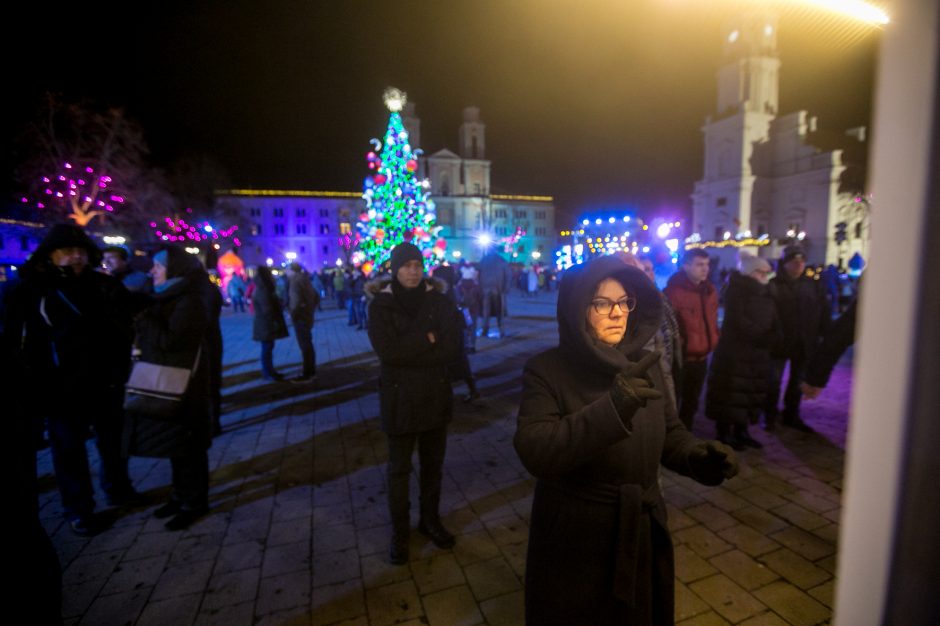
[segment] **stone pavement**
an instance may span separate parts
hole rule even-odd
[[[163,460],[131,459],[132,479],[154,502],[134,510],[105,509],[115,523],[93,539],[75,537],[63,521],[48,451],[40,452],[41,515],[63,565],[64,611],[68,623],[96,625],[269,624],[313,625],[460,624],[522,625],[522,580],[533,482],[516,457],[512,445],[522,366],[527,357],[556,343],[553,293],[532,299],[511,296],[505,338],[481,338],[471,361],[484,397],[473,405],[458,401],[445,464],[443,521],[458,537],[454,550],[441,551],[413,532],[409,566],[392,567],[386,560],[389,527],[384,490],[386,447],[377,423],[377,365],[365,332],[347,326],[345,314],[327,302],[314,330],[320,377],[310,386],[263,382],[259,374],[258,345],[250,340],[251,315],[225,312],[224,431],[210,448],[211,513],[184,532],[168,532],[150,515],[168,493],[170,466]],[[677,575],[676,619],[681,625],[807,625],[827,623],[831,617],[850,379],[848,360],[841,362],[821,399],[804,404],[804,418],[818,430],[812,435],[781,428],[775,436],[754,429],[765,449],[740,453],[741,474],[720,488],[709,488],[664,471],[663,482],[676,549]],[[292,337],[276,343],[275,365],[290,376],[299,373],[300,354]],[[711,437],[711,426],[699,415],[694,432]]]

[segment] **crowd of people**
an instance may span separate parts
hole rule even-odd
[[[765,430],[773,433],[779,424],[807,433],[813,430],[801,417],[801,404],[805,389],[812,389],[808,396],[815,397],[844,349],[837,352],[825,349],[834,313],[844,309],[847,316],[854,315],[854,303],[842,303],[824,280],[807,272],[806,253],[799,244],[786,246],[774,269],[766,259],[743,253],[737,270],[727,273],[725,285],[717,286],[709,279],[709,256],[703,249],[692,249],[683,256],[679,271],[669,279],[664,292],[678,319],[683,359],[676,377],[680,418],[690,430],[705,387],[705,417],[714,421],[718,439],[738,450],[763,447],[749,432],[749,427],[762,422]],[[718,321],[720,291],[724,314],[720,329]],[[814,384],[807,381],[810,370]]]
[[[774,269],[767,260],[745,254],[721,291],[709,279],[710,259],[702,249],[690,249],[662,292],[656,287],[651,260],[622,253],[568,269],[558,280],[558,346],[528,359],[522,375],[522,395],[514,444],[523,465],[536,477],[526,572],[526,613],[529,623],[671,623],[674,590],[672,547],[658,478],[661,465],[710,486],[737,474],[735,451],[762,447],[747,429],[762,419],[768,432],[779,424],[811,432],[800,416],[801,396],[816,397],[854,333],[854,302],[828,333],[833,307],[824,284],[805,275],[806,253],[798,246],[788,246]],[[106,526],[97,510],[85,442],[93,436],[100,459],[99,482],[110,506],[140,506],[149,500],[135,489],[128,471],[129,456],[168,458],[173,480],[166,500],[152,513],[170,530],[184,530],[209,511],[208,447],[221,429],[223,291],[196,257],[173,245],[154,253],[149,273],[132,269],[125,248],[99,249],[80,227],[60,225],[53,227],[3,299],[2,362],[15,430],[40,445],[48,441],[64,514],[76,535],[94,535]],[[389,561],[399,565],[409,562],[411,455],[418,452],[419,530],[441,549],[453,548],[456,538],[442,523],[439,509],[454,382],[465,381],[467,403],[480,397],[469,361],[479,337],[502,337],[508,293],[517,278],[504,257],[492,251],[476,263],[445,264],[426,275],[424,256],[416,246],[404,242],[392,249],[389,271],[372,277],[340,269],[309,273],[296,261],[277,274],[265,265],[231,277],[224,290],[235,314],[252,311],[252,338],[260,344],[260,375],[274,384],[285,379],[272,362],[275,341],[289,336],[286,312],[302,357],[302,372],[290,382],[310,384],[318,371],[311,329],[324,299],[334,299],[353,327],[365,329],[379,361],[379,418],[388,443]],[[140,362],[186,371],[187,385],[170,419],[126,400],[125,385]],[[33,476],[18,486],[17,498],[32,502],[18,523],[35,548],[37,580],[59,566],[38,518],[34,454],[11,456],[14,476]],[[715,422],[715,440],[701,440],[691,433],[704,387],[704,415]],[[779,409],[783,371],[790,371]],[[719,325],[719,290],[725,313]]]

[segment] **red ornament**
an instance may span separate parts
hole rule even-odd
[[[415,172],[418,168],[418,163],[416,160],[412,159],[406,162],[406,169],[410,172]]]
[[[376,174],[373,180],[375,184],[380,185],[385,183],[387,179],[387,177],[383,174]]]

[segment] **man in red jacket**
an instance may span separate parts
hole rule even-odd
[[[671,276],[664,291],[677,316],[681,335],[683,360],[679,398],[679,419],[690,431],[706,377],[708,356],[717,345],[719,333],[717,322],[718,310],[718,295],[714,285],[708,280],[709,268],[709,256],[702,248],[695,248],[685,252],[680,270]]]

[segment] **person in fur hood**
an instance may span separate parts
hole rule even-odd
[[[446,449],[447,427],[452,415],[452,389],[447,367],[458,357],[461,338],[454,303],[444,295],[446,283],[424,277],[423,257],[420,250],[410,243],[401,243],[391,251],[391,276],[377,279],[366,286],[367,297],[371,297],[368,313],[368,335],[380,362],[380,383],[379,392],[381,425],[388,438],[388,500],[392,529],[389,557],[393,564],[406,564],[409,558],[410,515],[409,486],[412,453],[417,444],[420,465],[420,514],[418,530],[440,548],[449,549],[455,544],[454,536],[441,525],[439,514],[443,462]]]
[[[561,279],[557,308],[559,345],[529,359],[523,371],[523,389],[514,446],[524,466],[536,477],[525,576],[525,613],[528,626],[584,624],[668,625],[674,622],[674,560],[664,501],[658,480],[661,465],[707,485],[716,485],[738,473],[733,451],[720,442],[698,440],[679,421],[673,403],[664,401],[664,379],[659,352],[643,348],[660,327],[663,307],[659,293],[643,271],[611,255],[568,269]]]

